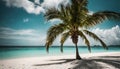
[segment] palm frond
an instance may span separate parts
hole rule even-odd
[[[72,4],[72,5],[77,6],[87,6],[88,1],[86,0],[71,0]]]
[[[85,41],[85,43],[88,47],[89,52],[91,52],[90,44],[87,38],[82,31],[79,31],[78,33],[81,38]]]
[[[63,17],[66,17],[66,10],[64,5],[63,4],[59,5],[61,6],[61,12],[63,15]]]
[[[45,16],[47,20],[51,20],[52,19],[57,18],[61,19],[62,18],[59,10],[55,8],[49,8],[46,12],[44,16],[44,18]]]
[[[61,39],[60,44],[61,42],[61,52],[63,52],[63,45],[64,43],[68,38],[70,36],[69,31],[64,33],[63,32]]]
[[[75,24],[81,23],[82,19],[83,21],[84,19],[85,18],[88,11],[87,6],[87,0],[73,0],[71,1],[72,3],[71,7],[72,9],[71,13],[70,11],[71,17],[72,17],[71,22]]]
[[[108,48],[104,42],[95,34],[87,30],[83,30],[84,32],[85,33],[97,41],[99,41],[105,49],[109,49]]]
[[[62,4],[60,6],[60,13],[62,17],[62,19],[65,23],[69,23],[70,19],[70,12],[68,12],[72,10],[70,8],[71,6],[69,4],[65,6]]]
[[[47,52],[48,52],[49,46],[52,45],[53,42],[59,34],[61,34],[65,29],[66,31],[65,27],[66,29],[65,25],[66,26],[65,24],[61,23],[60,24],[52,26],[48,31],[47,34],[46,44],[45,44]]]
[[[114,20],[119,20],[120,22],[120,13],[109,11],[100,11],[102,12],[97,12],[92,15],[88,15],[88,16],[84,21],[82,24],[84,24],[81,26],[85,27],[88,27],[95,26],[95,25],[100,23],[107,19]]]

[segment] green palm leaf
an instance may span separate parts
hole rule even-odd
[[[92,15],[88,15],[86,19],[83,21],[82,26],[84,27],[88,27],[95,26],[95,25],[100,23],[107,19],[114,20],[119,20],[120,22],[120,13],[108,11],[100,11],[102,12],[97,12]]]
[[[61,52],[63,52],[63,45],[66,40],[67,40],[70,35],[70,33],[68,32],[64,33],[63,32],[61,39],[60,44],[61,42]]]
[[[48,53],[49,46],[52,45],[53,42],[59,34],[60,34],[64,31],[66,27],[65,28],[66,25],[62,23],[60,23],[60,24],[52,26],[48,31],[47,35],[46,44],[45,45]]]
[[[87,38],[83,33],[84,32],[80,31],[78,33],[80,36],[85,42],[85,43],[88,47],[89,52],[91,52],[90,44]]]
[[[99,41],[105,49],[108,49],[105,43],[95,34],[87,30],[83,30],[84,34],[85,33],[96,40],[97,41]]]
[[[44,16],[45,16],[47,20],[50,20],[56,18],[62,19],[62,18],[61,14],[59,10],[55,8],[51,8],[47,10]]]

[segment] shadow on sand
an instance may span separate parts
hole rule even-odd
[[[59,59],[57,60],[48,60],[51,61],[59,61],[57,62],[52,63],[40,64],[36,64],[33,66],[42,66],[51,65],[55,65],[53,64],[57,65],[55,64],[61,64],[71,62],[75,60],[76,59]]]
[[[48,61],[52,61],[57,61],[57,62],[42,64],[36,64],[33,66],[42,66],[51,65],[62,64],[69,63],[75,67],[67,68],[70,69],[112,69],[110,68],[106,68],[108,67],[103,64],[105,64],[109,66],[111,66],[115,68],[116,69],[120,69],[120,56],[100,56],[98,57],[94,57],[86,59],[79,60],[71,59],[65,59],[51,60]],[[103,66],[100,64],[101,63],[105,66]]]

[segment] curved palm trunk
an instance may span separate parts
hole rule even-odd
[[[78,46],[77,45],[78,41],[78,37],[77,32],[74,32],[74,33],[71,37],[74,44],[75,44],[76,50],[76,59],[81,59],[81,57],[79,55]]]
[[[76,50],[76,59],[81,59],[81,56],[80,58],[78,48],[77,44],[75,44]]]

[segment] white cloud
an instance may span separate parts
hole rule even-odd
[[[33,1],[37,4],[40,4],[40,0],[35,0]]]
[[[52,24],[56,24],[61,23],[63,22],[59,19],[54,19],[47,21],[51,23]]]
[[[12,40],[11,41],[11,43],[13,39],[14,40],[21,42],[21,41],[25,41],[26,42],[24,43],[29,45],[29,43],[32,43],[32,45],[43,45],[46,43],[42,41],[44,40],[45,42],[45,35],[41,34],[37,31],[33,29],[27,29],[17,30],[9,28],[2,27],[1,29],[0,27],[0,32],[1,30],[0,35],[0,39]],[[24,45],[24,44],[23,43],[23,45]]]
[[[31,29],[21,30],[17,30],[9,28],[1,27],[0,30],[1,31],[0,34],[5,35],[23,35],[26,36],[24,35],[34,36],[36,32],[36,31]]]
[[[117,24],[116,26],[111,28],[112,29],[100,29],[98,28],[91,31],[98,35],[101,39],[105,41],[107,45],[120,45],[120,28]]]
[[[32,2],[29,0],[2,0],[6,2],[6,6],[10,7],[14,6],[12,7],[23,8],[26,12],[38,15],[39,14],[42,12],[44,13],[47,8],[54,7],[58,8],[59,4],[62,3],[66,4],[70,1],[68,0],[44,0],[40,5],[40,0],[34,0],[34,2]]]
[[[94,12],[93,11],[89,11],[88,14],[88,15],[92,15]]]
[[[28,18],[25,19],[23,19],[23,23],[24,21],[25,23],[30,21],[29,20]]]
[[[0,29],[0,39],[6,39],[19,41],[21,41],[19,42],[24,41],[27,46],[27,44],[30,45],[28,44],[35,45],[45,45],[46,39],[46,34],[42,32],[39,32],[33,29],[27,29],[17,30],[9,28],[5,28],[3,27],[1,28]],[[117,24],[117,26],[113,27],[110,29],[103,29],[97,28],[92,30],[92,32],[99,36],[107,45],[120,45],[120,28]],[[73,46],[74,44],[72,42],[71,38],[70,38],[63,44],[69,46]],[[92,42],[89,44],[94,45],[99,45],[100,43],[95,41],[91,38],[87,36],[90,42]],[[60,45],[60,36],[54,41],[53,45]],[[80,46],[83,45],[83,46],[85,45],[83,40],[80,38],[79,39],[78,45]]]
[[[29,13],[30,13],[37,14],[35,15],[42,13],[40,12],[44,12],[44,9],[42,7],[38,6],[37,6],[32,2],[28,0],[2,0],[5,1],[7,6],[9,7],[14,6],[12,7],[22,8],[28,12]],[[37,0],[34,2],[38,3],[38,1]]]
[[[91,32],[95,33],[98,37],[102,39],[107,45],[120,45],[120,28],[117,24],[116,26],[109,29],[103,29],[97,28],[92,30]],[[100,43],[96,41],[92,38],[88,36],[87,37],[90,42],[91,46],[96,45],[102,45]],[[66,42],[63,44],[69,46],[73,46],[74,45],[71,39],[72,38],[68,38]],[[80,38],[79,37],[78,45],[81,46],[85,46],[84,41]],[[54,43],[54,45],[60,45],[60,37],[58,37]]]
[[[48,8],[54,7],[58,8],[59,4],[64,3],[65,4],[69,2],[69,0],[44,0],[44,1],[41,5],[43,6],[41,7]]]

